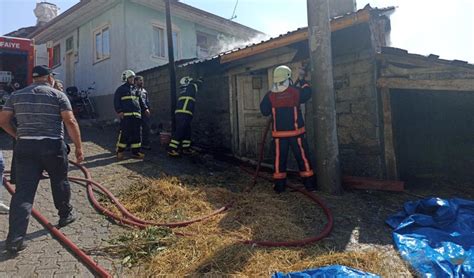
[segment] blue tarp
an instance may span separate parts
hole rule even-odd
[[[449,200],[437,198],[429,198],[420,201],[408,202],[404,205],[404,210],[387,219],[387,224],[394,228],[393,237],[396,245],[403,258],[409,262],[422,277],[474,277],[474,201],[456,198]]]
[[[301,272],[294,272],[285,274],[280,272],[275,273],[271,278],[331,278],[335,277],[339,278],[348,277],[354,278],[365,277],[381,277],[376,275],[358,270],[353,268],[337,265],[329,266],[320,268],[314,269],[305,270]]]

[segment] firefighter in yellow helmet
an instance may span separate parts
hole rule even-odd
[[[201,78],[196,80],[188,76],[186,76],[180,79],[180,91],[175,112],[176,129],[173,133],[171,140],[168,147],[168,155],[172,157],[180,157],[180,148],[183,154],[188,155],[195,153],[191,148],[191,122],[193,118],[194,109],[197,93],[201,86],[202,82]]]
[[[132,153],[132,157],[138,159],[144,159],[144,154],[140,152],[141,144],[141,132],[140,134],[142,111],[147,114],[148,109],[134,83],[135,73],[130,70],[125,70],[122,74],[122,80],[124,84],[117,88],[114,97],[114,107],[117,114],[120,119],[120,130],[117,145],[117,159],[121,160],[124,159],[124,152],[129,144]]]
[[[305,129],[303,116],[300,107],[301,104],[307,102],[311,97],[311,89],[309,85],[305,80],[305,74],[304,70],[300,70],[299,76],[294,85],[291,80],[292,72],[289,67],[283,65],[277,67],[273,72],[273,84],[272,88],[265,96],[260,104],[260,109],[263,116],[272,116],[272,135],[275,149],[274,182],[274,190],[278,193],[285,192],[287,173],[286,171],[288,154],[290,147],[298,164],[300,176],[303,180],[304,185],[307,190],[312,191],[316,190],[313,170],[311,166],[309,151],[305,136]]]

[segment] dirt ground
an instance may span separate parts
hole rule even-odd
[[[374,191],[346,191],[340,196],[332,196],[320,192],[316,192],[326,203],[334,215],[334,228],[329,236],[315,245],[297,248],[255,248],[249,245],[243,249],[235,244],[221,245],[215,235],[209,235],[209,245],[215,244],[217,248],[210,248],[212,252],[199,260],[188,264],[188,269],[180,262],[170,261],[171,266],[164,272],[157,272],[152,265],[162,258],[170,258],[161,253],[137,266],[117,272],[117,276],[142,277],[156,275],[187,275],[196,276],[225,274],[243,276],[254,276],[269,275],[275,271],[294,271],[313,266],[309,263],[301,264],[298,260],[285,258],[285,252],[297,252],[302,261],[309,259],[316,261],[319,255],[326,254],[360,252],[365,253],[376,252],[386,269],[380,273],[387,277],[412,277],[412,273],[394,248],[390,229],[384,222],[390,215],[400,210],[405,202],[431,196],[446,198],[459,197],[469,199],[474,198],[474,187],[472,183],[439,180],[435,181],[427,178],[407,183],[407,193],[401,193]],[[230,197],[240,199],[239,203],[253,206],[245,200],[256,200],[261,204],[266,204],[271,213],[280,214],[289,222],[293,223],[292,227],[283,227],[286,233],[270,235],[272,240],[282,240],[295,229],[293,237],[316,235],[323,227],[326,220],[321,210],[308,201],[300,193],[290,192],[279,195],[273,193],[270,183],[260,180],[250,195],[242,194],[242,188],[251,182],[251,178],[234,163],[220,160],[208,154],[201,154],[192,158],[170,159],[159,145],[159,140],[156,135],[153,150],[146,152],[147,156],[144,162],[129,160],[117,162],[111,154],[114,149],[116,131],[115,127],[88,127],[83,129],[87,160],[84,165],[92,171],[94,180],[103,184],[120,197],[131,211],[141,216],[157,220],[178,220],[200,214],[200,209],[184,212],[172,219],[172,211],[167,215],[157,215],[163,208],[163,203],[155,203],[160,207],[156,210],[134,208],[132,200],[127,200],[127,194],[144,184],[165,179],[172,179],[171,186],[176,185],[182,190],[207,202],[203,210],[218,208]],[[268,236],[265,230],[278,231],[278,227],[272,226],[272,218],[258,223],[237,223],[238,215],[231,210],[200,225],[211,223],[231,234],[247,224],[261,231],[260,235]],[[259,265],[257,261],[261,258],[266,261],[271,255],[277,260],[287,260],[282,268],[274,268],[270,265]],[[121,230],[110,234],[109,239],[123,233],[127,233],[129,229]],[[248,269],[262,268],[262,272],[253,272]],[[187,239],[180,244],[191,244],[193,240]],[[152,201],[157,199],[161,196],[149,196]],[[226,267],[225,272],[218,269],[222,265]],[[193,231],[199,231],[201,226],[196,226]],[[255,208],[256,220],[259,212]],[[114,257],[115,262],[121,259]],[[270,213],[265,211],[261,215]],[[313,264],[319,266],[321,262]]]

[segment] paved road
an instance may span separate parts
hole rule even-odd
[[[28,248],[22,252],[16,257],[12,258],[4,250],[4,241],[6,237],[8,228],[8,215],[0,215],[0,278],[5,277],[95,277],[90,271],[49,234],[47,230],[32,217],[29,224],[27,239]],[[134,163],[141,164],[145,162],[129,160],[121,164],[116,162],[114,155],[109,151],[113,148],[115,133],[113,129],[99,130],[91,128],[82,130],[86,139],[85,145],[86,163],[95,179],[116,192],[127,184],[126,177],[136,173],[128,167]],[[78,246],[83,249],[89,249],[103,246],[110,237],[124,229],[110,222],[94,210],[87,199],[86,190],[82,185],[72,184],[72,203],[77,212],[79,220],[60,230]],[[34,207],[52,223],[56,224],[58,220],[57,212],[53,204],[49,182],[45,180],[40,183],[35,200]],[[121,268],[118,262],[104,257],[94,256],[93,258],[102,266],[118,276],[125,276],[125,270]],[[0,136],[0,146],[5,155],[7,168],[9,168],[11,157],[11,144],[10,139],[3,132]],[[9,203],[10,195],[1,187],[3,201]],[[71,169],[70,176],[81,176],[77,169]]]

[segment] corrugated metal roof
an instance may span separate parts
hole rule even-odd
[[[293,35],[300,32],[306,31],[308,27],[302,27],[295,30],[280,35],[276,37],[271,37],[267,40],[263,40],[257,43],[251,43],[242,47],[236,48],[222,52],[216,55],[205,58],[197,59],[187,63],[182,64],[178,67],[184,67],[193,64],[197,64],[220,58],[221,57],[233,53],[246,49],[265,43],[269,42],[285,37]],[[377,8],[373,8],[369,5],[366,5],[363,9],[359,9],[359,10],[342,15],[331,18],[331,21],[341,19],[347,17],[352,16],[363,11],[369,11],[379,15],[382,15],[390,13],[394,11],[396,7]]]
[[[439,55],[432,54],[426,55],[428,56],[418,54],[410,53],[407,50],[399,48],[393,47],[382,47],[381,52],[381,54],[383,54],[401,56],[405,56],[411,58],[423,59],[429,61],[433,61],[448,65],[466,67],[472,69],[474,69],[474,64],[470,64],[469,62],[460,60],[449,60],[441,59],[440,60]]]

